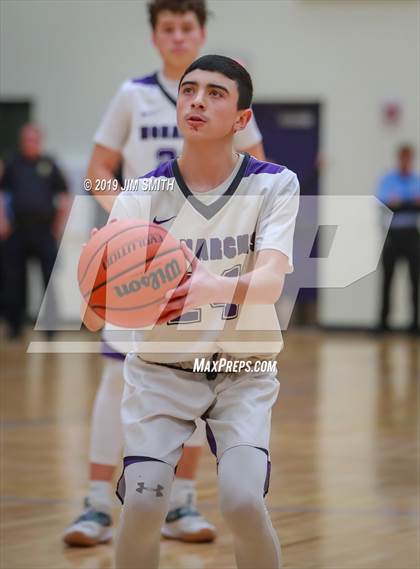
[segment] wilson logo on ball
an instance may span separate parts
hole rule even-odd
[[[177,277],[181,274],[181,269],[176,259],[166,264],[164,268],[160,268],[145,275],[139,279],[134,279],[127,283],[114,287],[116,294],[120,297],[137,292],[142,288],[146,288],[150,286],[155,290],[161,288],[162,284],[167,282],[178,281]]]

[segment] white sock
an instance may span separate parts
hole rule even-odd
[[[196,507],[196,485],[195,480],[175,477],[172,488],[170,499],[170,509],[172,510],[178,508],[187,506]]]
[[[90,505],[95,510],[109,514],[110,514],[112,508],[113,496],[113,484],[110,482],[94,480],[90,481],[88,497]]]

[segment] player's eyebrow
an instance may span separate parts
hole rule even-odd
[[[225,87],[221,85],[215,84],[209,83],[211,84],[207,84],[207,87],[216,88],[220,89],[224,91],[229,94],[229,90]]]
[[[210,83],[205,86],[208,88],[217,88],[222,90],[229,94],[229,90],[225,87],[221,85],[217,84]],[[190,85],[197,86],[198,84],[197,82],[193,81],[185,81],[179,86],[182,87],[186,85]]]

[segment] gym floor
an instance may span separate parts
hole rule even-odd
[[[270,492],[266,501],[282,543],[284,566],[291,569],[416,569],[419,565],[418,502],[418,457],[417,420],[420,371],[420,350],[418,340],[401,334],[391,334],[380,338],[366,334],[291,330],[285,333],[285,349],[279,358],[280,395],[273,412],[271,453],[273,465]],[[90,412],[101,369],[101,356],[89,354],[27,354],[26,349],[32,334],[27,330],[24,341],[11,344],[2,339],[1,414],[2,425],[1,486],[1,568],[9,569],[111,568],[113,563],[113,544],[91,549],[66,548],[61,541],[62,530],[79,512],[86,487]],[[228,569],[235,567],[230,536],[218,510],[215,461],[205,448],[198,479],[200,509],[218,527],[219,535],[215,544],[185,544],[162,540],[161,567],[165,569]],[[59,339],[66,339],[65,333],[59,333]],[[119,508],[115,502],[115,518]]]

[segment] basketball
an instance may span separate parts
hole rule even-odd
[[[94,234],[84,248],[80,257],[78,268],[78,280],[81,293],[85,301],[93,311],[108,323],[125,328],[136,328],[148,326],[155,323],[162,310],[160,306],[164,301],[165,293],[179,284],[186,272],[186,261],[179,242],[163,228],[140,219],[113,221]]]

